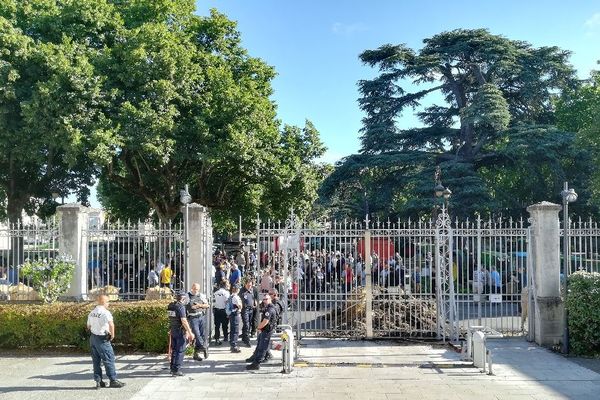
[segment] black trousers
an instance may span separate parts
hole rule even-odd
[[[228,337],[228,327],[229,323],[227,315],[225,309],[221,309],[213,308],[214,314],[215,336],[215,340],[217,341],[221,338],[220,332],[222,328],[223,333],[223,337],[226,341]]]

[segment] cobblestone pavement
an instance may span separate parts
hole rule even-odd
[[[186,361],[184,368],[186,376],[178,378],[168,377],[165,357],[157,356],[131,355],[119,357],[117,363],[119,378],[128,384],[124,389],[89,390],[92,383],[90,359],[84,356],[22,357],[1,357],[0,399],[112,399],[157,399],[164,400],[188,398],[192,395],[199,398],[240,399],[286,398],[327,399],[416,399],[500,400],[515,399],[540,400],[569,399],[600,400],[600,375],[563,357],[519,339],[502,339],[488,342],[493,354],[494,364],[494,376],[485,375],[461,362],[458,355],[447,347],[424,344],[399,345],[389,342],[366,342],[315,340],[307,340],[300,352],[301,360],[290,375],[281,374],[277,358],[256,372],[246,372],[244,359],[251,355],[251,349],[244,348],[241,354],[230,354],[226,346],[213,348],[209,359],[201,362]]]

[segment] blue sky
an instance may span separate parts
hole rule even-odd
[[[358,152],[362,113],[357,104],[357,81],[374,76],[375,71],[360,64],[358,54],[366,49],[372,49],[386,43],[404,43],[416,49],[422,47],[422,40],[442,31],[458,28],[488,28],[492,33],[501,34],[512,39],[525,40],[536,46],[553,45],[573,51],[572,62],[582,78],[587,77],[600,57],[600,3],[596,0],[534,0],[422,1],[364,0],[360,1],[300,0],[197,0],[197,13],[206,16],[211,8],[215,8],[237,22],[244,45],[252,56],[260,57],[275,68],[278,74],[273,83],[279,118],[285,123],[303,125],[306,118],[316,125],[328,150],[322,161],[335,162],[344,156]],[[417,122],[411,114],[404,114],[399,122],[402,127],[414,126]],[[91,205],[98,206],[93,187]]]
[[[358,54],[386,43],[404,43],[416,49],[421,47],[423,39],[442,31],[458,28],[488,28],[492,33],[501,34],[512,39],[526,40],[536,46],[553,45],[573,51],[572,61],[582,77],[587,77],[600,57],[600,1],[594,0],[580,1],[535,0],[471,1],[389,1],[265,0],[197,0],[198,14],[207,15],[213,7],[237,22],[244,45],[252,56],[260,57],[276,68],[278,74],[273,83],[279,118],[286,123],[303,125],[305,119],[311,120],[319,130],[328,149],[325,161],[333,162],[358,150],[362,114],[357,104],[357,80],[373,77],[374,71],[360,64]],[[400,123],[404,128],[418,124],[411,114],[402,115]]]

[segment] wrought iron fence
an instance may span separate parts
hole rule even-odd
[[[469,325],[483,325],[508,334],[521,334],[521,292],[527,279],[526,272],[528,230],[523,221],[456,221],[442,225],[429,221],[404,222],[318,221],[303,223],[292,218],[284,223],[259,222],[257,228],[258,248],[257,263],[261,289],[278,288],[286,305],[284,319],[295,326],[299,335],[317,335],[351,337],[452,337],[455,329],[457,334],[464,333]]]
[[[82,246],[87,250],[87,283],[88,295],[92,296],[100,290],[122,300],[144,299],[148,288],[159,287],[167,287],[173,290],[185,289],[185,249],[184,228],[182,223],[156,223],[151,221],[125,222],[118,221],[114,222],[109,221],[96,225],[90,225],[83,232]]]
[[[42,261],[57,257],[59,252],[58,245],[60,233],[56,218],[52,218],[46,221],[34,218],[25,223],[21,222],[15,223],[5,222],[0,224],[0,300],[25,301],[38,301],[37,293],[32,289],[30,279],[22,273],[22,267],[25,262]]]
[[[580,220],[570,222],[568,234],[569,246],[569,256],[567,262],[569,275],[578,271],[595,272],[600,272],[600,228],[597,223],[592,220]],[[564,245],[561,239],[561,266],[564,266]],[[561,236],[564,236],[564,227],[561,228]]]

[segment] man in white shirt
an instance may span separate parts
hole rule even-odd
[[[226,312],[226,303],[230,296],[230,292],[226,289],[229,284],[225,281],[220,283],[220,287],[214,294],[213,311],[214,315],[215,335],[215,342],[217,346],[221,345],[220,334],[222,328],[224,340],[227,341],[228,337],[228,329],[229,321]]]
[[[91,332],[90,343],[94,374],[94,379],[96,383],[96,389],[102,388],[108,386],[102,379],[102,372],[101,363],[105,365],[106,374],[110,381],[109,387],[114,388],[122,388],[125,384],[117,380],[116,373],[114,352],[111,342],[115,336],[115,328],[112,315],[108,309],[109,300],[107,295],[98,295],[97,306],[89,313],[87,321],[87,329]]]

